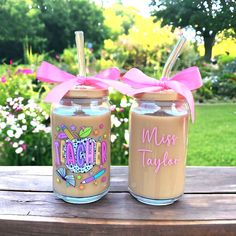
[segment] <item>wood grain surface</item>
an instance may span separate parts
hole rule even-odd
[[[104,198],[97,202],[85,205],[76,205],[66,203],[56,198],[52,192],[51,177],[52,170],[51,167],[0,167],[0,236],[11,235],[17,236],[28,235],[117,235],[201,235],[236,235],[236,167],[188,167],[187,172],[185,194],[181,199],[172,205],[168,206],[157,207],[145,205],[135,200],[127,191],[127,167],[112,167],[111,190]]]

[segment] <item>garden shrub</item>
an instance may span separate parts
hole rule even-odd
[[[0,88],[1,93],[0,102],[0,164],[15,165],[43,165],[51,163],[50,143],[49,112],[49,106],[43,102],[42,94],[50,89],[49,87],[38,82],[35,78],[35,72],[28,67],[20,65],[19,66],[9,65],[0,66],[1,75]]]

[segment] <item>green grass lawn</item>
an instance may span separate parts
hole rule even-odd
[[[189,140],[188,153],[188,157],[187,164],[190,165],[213,166],[236,165],[236,104],[211,104],[207,105],[196,105],[196,119],[195,123],[190,125]]]

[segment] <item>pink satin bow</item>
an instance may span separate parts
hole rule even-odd
[[[120,71],[116,68],[110,68],[101,72],[95,76],[87,77],[80,76],[78,77],[61,70],[55,66],[47,62],[43,62],[38,69],[36,77],[41,81],[49,83],[58,83],[58,85],[53,88],[47,95],[45,99],[46,102],[54,103],[52,102],[58,103],[65,94],[72,88],[76,85],[83,85],[92,86],[96,88],[107,88],[110,86],[116,87],[117,91],[121,91],[124,86],[121,82],[117,81],[120,76]]]
[[[129,95],[134,95],[140,93],[157,91],[161,91],[167,89],[171,89],[185,97],[188,103],[190,108],[192,121],[194,122],[194,101],[193,96],[191,91],[198,88],[202,86],[202,82],[201,75],[199,71],[198,67],[190,67],[176,74],[172,77],[170,79],[164,78],[157,80],[146,75],[141,71],[135,68],[130,70],[124,75],[122,79],[126,84],[130,85],[131,89],[125,93]]]

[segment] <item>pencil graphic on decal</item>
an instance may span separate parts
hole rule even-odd
[[[66,136],[71,140],[75,139],[74,138],[74,137],[69,130],[65,125],[61,125],[61,128]]]
[[[105,173],[106,169],[104,168],[102,169],[94,175],[87,178],[82,181],[81,184],[84,184],[89,183],[97,179]]]

